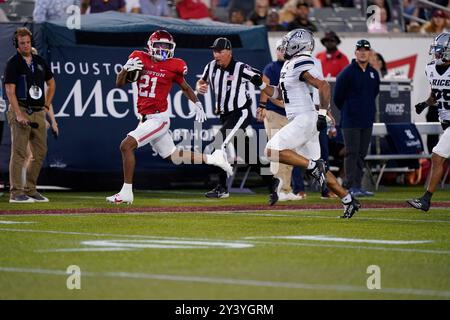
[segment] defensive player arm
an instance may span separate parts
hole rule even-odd
[[[432,106],[436,105],[437,102],[434,94],[431,90],[429,96],[426,100],[415,105],[416,113],[419,114],[425,109],[430,106]]]
[[[331,95],[331,91],[330,86],[327,81],[319,79],[314,77],[307,71],[305,71],[302,75],[302,79],[309,84],[318,89],[319,93],[319,97],[320,103],[319,110],[323,109],[328,111],[330,105]]]
[[[261,93],[260,98],[260,102],[265,103],[267,103],[267,100],[269,100],[274,104],[279,107],[280,107],[284,108],[284,104],[282,100],[280,94],[277,99],[270,97],[262,90]],[[269,78],[265,75],[263,75],[262,79],[264,80],[262,81],[268,85],[270,84],[270,82]]]

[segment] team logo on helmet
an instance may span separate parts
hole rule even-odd
[[[284,56],[286,60],[290,59],[295,56],[301,54],[311,54],[315,47],[315,43],[313,35],[310,31],[303,29],[295,29],[290,32],[284,36],[282,41],[284,50]]]
[[[432,55],[433,59],[436,63],[437,65],[442,64],[446,62],[450,62],[450,33],[445,32],[440,34],[433,40],[433,42],[430,47],[429,54]]]
[[[171,34],[165,30],[158,30],[153,33],[149,38],[147,45],[151,56],[159,61],[164,61],[173,57],[176,44],[175,43]]]

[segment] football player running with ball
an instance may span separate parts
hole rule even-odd
[[[422,197],[406,201],[408,204],[415,208],[427,212],[430,208],[432,196],[436,189],[443,174],[443,167],[446,159],[450,157],[450,33],[445,32],[438,35],[434,40],[430,48],[429,54],[433,56],[432,62],[428,63],[425,69],[426,75],[431,86],[431,91],[427,100],[416,105],[415,108],[419,115],[423,110],[429,106],[437,106],[439,114],[439,119],[444,131],[437,144],[432,151],[432,157],[431,178],[426,191]]]
[[[148,38],[148,52],[140,51],[133,51],[123,69],[117,76],[116,84],[119,88],[129,82],[137,81],[138,90],[137,109],[142,118],[136,129],[128,133],[120,145],[123,163],[124,183],[119,193],[106,198],[107,202],[119,204],[124,203],[132,203],[134,199],[132,188],[132,184],[135,166],[135,150],[150,143],[153,148],[162,158],[170,160],[174,163],[204,163],[220,167],[230,175],[232,174],[232,167],[227,161],[221,150],[216,150],[211,156],[177,149],[169,132],[170,122],[167,99],[169,93],[174,82],[180,86],[185,96],[196,105],[190,115],[195,114],[195,120],[201,123],[207,119],[202,105],[196,96],[193,90],[186,81],[184,77],[187,73],[187,65],[182,59],[174,58],[174,50],[176,45],[171,34],[164,30],[157,30]]]

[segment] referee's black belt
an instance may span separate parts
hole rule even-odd
[[[442,125],[443,130],[445,130],[450,127],[450,120],[445,120],[441,122],[441,127]]]

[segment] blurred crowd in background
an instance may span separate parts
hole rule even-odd
[[[448,30],[450,23],[448,18],[449,6],[448,0],[331,0],[0,0],[0,21],[32,21],[40,23],[46,21],[64,18],[68,15],[66,8],[73,4],[80,7],[81,14],[85,14],[112,11],[138,13],[150,15],[209,21],[218,21],[226,23],[250,25],[265,25],[269,31],[288,31],[301,27],[312,31],[359,32],[379,33],[398,32],[411,32],[427,34],[437,34]]]

